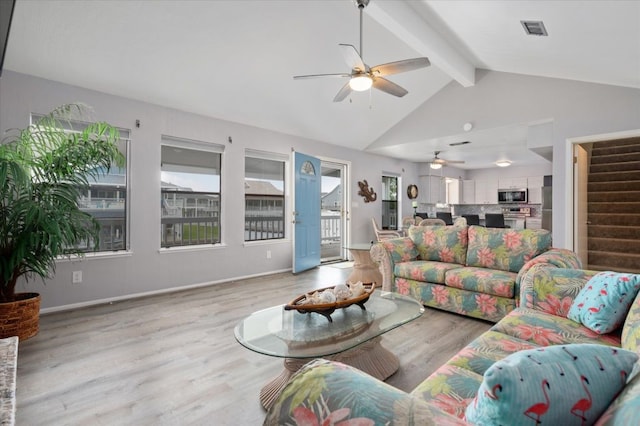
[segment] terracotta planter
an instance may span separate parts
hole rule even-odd
[[[10,302],[0,303],[0,338],[4,338],[14,336],[18,336],[20,341],[25,340],[36,335],[39,330],[40,295],[37,293],[16,293],[16,301]]]

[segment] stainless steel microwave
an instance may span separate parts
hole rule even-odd
[[[503,204],[523,203],[527,203],[528,199],[527,188],[523,189],[498,189],[498,203]]]

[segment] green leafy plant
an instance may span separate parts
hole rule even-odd
[[[69,131],[75,123],[87,115],[89,108],[80,104],[72,104],[59,107],[27,128],[10,132],[0,145],[0,302],[15,301],[15,288],[18,279],[23,276],[28,280],[35,275],[45,279],[55,272],[56,260],[60,256],[83,255],[86,250],[79,247],[80,243],[94,242],[94,250],[98,247],[100,225],[91,215],[80,210],[78,200],[91,181],[107,173],[113,164],[119,165],[124,164],[124,157],[118,149],[119,134],[117,129],[105,122],[89,123],[79,131]]]

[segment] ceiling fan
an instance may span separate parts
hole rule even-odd
[[[435,151],[434,154],[434,158],[426,162],[430,164],[430,168],[435,169],[440,169],[443,165],[452,164],[462,164],[466,161],[450,160],[442,159],[437,156],[442,152],[440,151]]]
[[[409,92],[400,86],[383,77],[426,67],[430,65],[429,59],[425,57],[403,60],[370,67],[363,61],[362,52],[362,32],[363,12],[364,8],[368,5],[370,0],[354,0],[359,10],[360,24],[360,49],[359,53],[353,45],[347,44],[339,44],[344,58],[351,70],[350,73],[304,75],[292,77],[295,79],[304,79],[326,77],[349,78],[349,80],[339,91],[333,99],[334,102],[339,102],[343,100],[353,91],[365,91],[373,87],[387,93],[401,98]]]

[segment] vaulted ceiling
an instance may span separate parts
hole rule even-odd
[[[364,150],[395,126],[401,126],[404,118],[449,84],[473,87],[476,69],[483,69],[640,88],[640,1],[430,1],[373,0],[365,10],[362,55],[369,66],[415,57],[428,56],[432,66],[388,78],[407,89],[409,94],[400,99],[378,91],[355,93],[339,104],[331,101],[345,81],[338,79],[293,80],[293,75],[349,72],[337,44],[346,43],[359,47],[358,11],[352,0],[318,1],[261,0],[231,1],[150,0],[38,1],[17,0],[5,60],[5,69],[195,113]],[[525,137],[521,126],[513,125],[469,137],[506,140]],[[543,20],[549,37],[527,36],[520,20]],[[411,160],[417,158],[398,149],[397,157]]]

